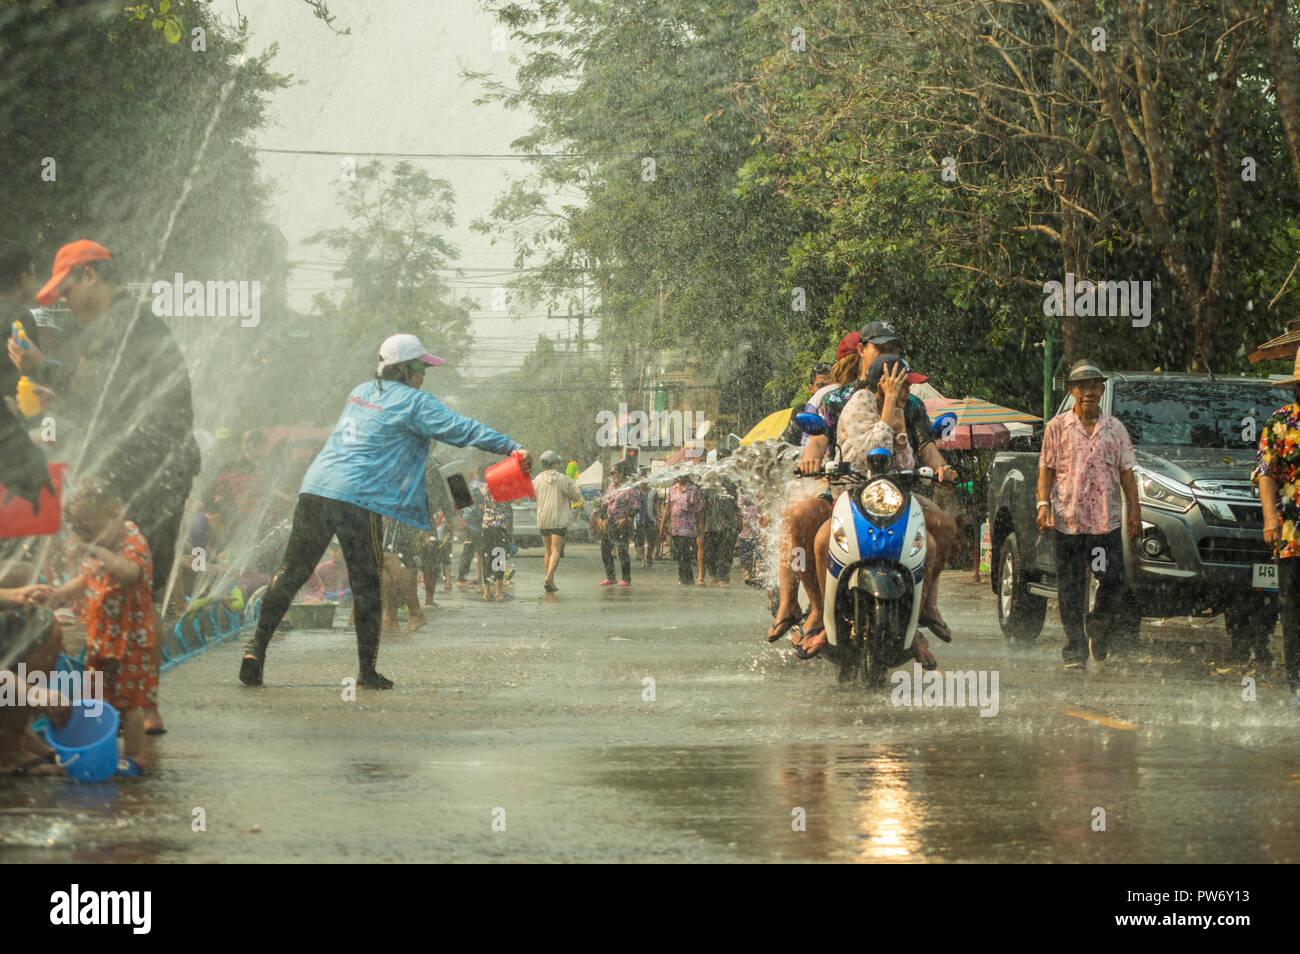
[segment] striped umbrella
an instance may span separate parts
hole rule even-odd
[[[957,419],[954,427],[938,443],[941,448],[968,449],[972,447],[994,447],[1003,445],[1010,435],[1004,425],[1010,423],[1032,423],[1041,422],[1041,418],[1018,410],[998,405],[976,398],[968,398],[957,400],[947,398],[925,401],[928,412],[941,414],[954,413]]]

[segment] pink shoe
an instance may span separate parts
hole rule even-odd
[[[614,581],[612,579],[606,578],[599,585],[603,587],[614,585]]]
[[[617,585],[620,587],[625,587],[630,586],[630,582],[626,580],[621,580]]]

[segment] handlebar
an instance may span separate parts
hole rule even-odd
[[[840,479],[870,479],[872,475],[856,470],[847,462],[841,461],[826,464],[821,470],[806,474],[796,468],[793,473],[796,478],[821,478],[833,480]],[[929,467],[921,470],[914,470],[884,473],[875,476],[885,476],[896,480],[901,478],[906,482],[916,481],[926,485],[936,485],[953,488],[957,487],[957,481],[943,481],[938,479]]]

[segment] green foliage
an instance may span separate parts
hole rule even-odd
[[[1123,317],[1069,321],[1072,348],[1115,368],[1192,368],[1202,347],[1218,371],[1242,369],[1246,353],[1296,312],[1290,292],[1267,317],[1263,312],[1298,256],[1295,183],[1266,83],[1270,67],[1258,17],[1228,28],[1237,5],[1159,3],[1130,34],[1131,7],[1100,6],[1122,82],[1117,107],[1105,104],[1086,30],[1068,27],[1083,8],[1037,0],[992,4],[969,0],[917,4],[912,0],[752,0],[718,11],[675,0],[643,0],[613,6],[572,0],[497,3],[492,10],[526,48],[512,82],[485,80],[485,98],[530,110],[538,125],[515,146],[539,154],[532,176],[512,183],[480,230],[512,239],[520,263],[540,266],[522,285],[539,299],[561,300],[583,281],[601,319],[601,339],[619,379],[632,383],[655,347],[678,346],[702,354],[743,426],[803,388],[808,362],[832,355],[840,334],[881,318],[897,324],[913,357],[948,395],[972,394],[1027,408],[1040,407],[1043,339],[1064,329],[1044,314],[1043,283],[1071,270],[1088,277],[1152,282],[1152,324],[1136,329]],[[1117,131],[1148,121],[1137,96],[1131,34],[1159,71],[1145,136],[1163,138],[1167,158],[1140,154],[1130,167]],[[1167,187],[1159,235],[1137,201]],[[1226,144],[1231,174],[1223,183],[1210,160],[1217,143]],[[1237,175],[1243,155],[1268,172],[1250,184]],[[807,312],[790,310],[792,288],[805,289]],[[1235,70],[1221,111],[1217,75]],[[643,156],[658,163],[653,183],[641,178]],[[943,177],[947,157],[958,175]]]
[[[449,363],[438,371],[439,390],[455,389],[459,369],[470,346],[468,303],[453,306],[445,300],[450,291],[439,275],[459,254],[442,234],[454,225],[452,186],[403,161],[386,171],[379,161],[357,166],[354,180],[340,183],[339,200],[352,225],[316,233],[307,240],[309,244],[319,244],[342,257],[334,277],[346,281],[348,286],[339,303],[322,294],[313,299],[331,336],[341,349],[365,357],[364,365],[357,363],[357,372],[373,374],[372,359],[383,339],[395,333],[412,333]]]

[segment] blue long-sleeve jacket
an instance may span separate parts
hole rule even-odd
[[[348,397],[347,404],[328,441],[305,474],[300,492],[351,503],[421,529],[430,529],[425,474],[431,440],[459,447],[471,446],[505,456],[522,447],[512,439],[452,410],[428,393],[394,381],[383,381],[382,392],[376,380],[358,385]]]

